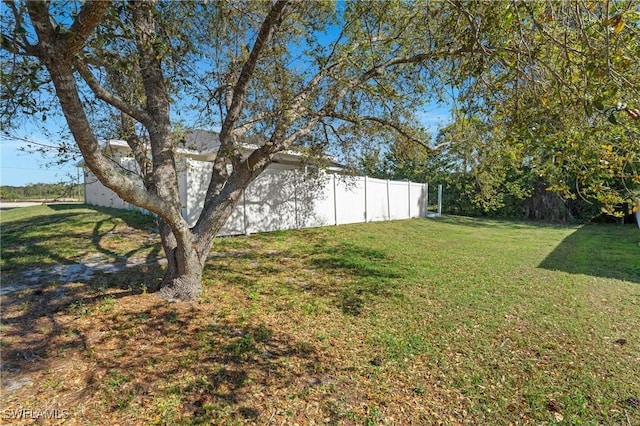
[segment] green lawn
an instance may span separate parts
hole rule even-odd
[[[107,259],[141,256],[154,262],[113,274],[98,273],[88,282],[44,281],[44,288],[24,290],[2,297],[2,383],[31,383],[2,394],[2,406],[32,408],[57,406],[66,410],[69,424],[270,424],[545,424],[640,424],[640,232],[634,226],[608,225],[566,227],[454,217],[363,224],[217,239],[205,275],[205,292],[199,303],[166,303],[144,291],[158,280],[158,239],[148,233],[154,222],[135,214],[73,206],[49,208],[45,206],[2,212],[2,284],[19,281],[25,272],[36,267],[44,270],[57,264],[79,262],[97,252]]]

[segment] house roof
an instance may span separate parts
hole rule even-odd
[[[187,156],[207,156],[211,154],[215,157],[215,155],[220,146],[219,135],[217,132],[202,130],[192,130],[186,132],[180,139],[177,144],[177,153]]]

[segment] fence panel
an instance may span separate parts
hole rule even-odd
[[[246,211],[246,230],[250,233],[292,229],[297,228],[296,217],[296,197],[295,172],[291,170],[266,170],[249,186],[245,192],[244,202]]]
[[[409,195],[408,182],[404,181],[388,181],[388,188],[389,192],[388,196],[390,205],[389,204],[390,219],[394,220],[399,219],[405,219],[409,218]]]
[[[387,192],[387,182],[386,180],[371,178],[367,178],[367,221],[381,221],[388,220],[389,216],[389,210]]]
[[[296,178],[297,223],[299,228],[306,228],[335,225],[335,197],[333,180],[335,175],[329,175],[325,173],[307,174],[302,171],[297,171]]]
[[[410,185],[410,215],[412,218],[419,217],[425,217],[426,211],[426,185],[412,182]]]
[[[336,224],[344,224],[365,222],[365,191],[364,178],[357,177],[353,178],[348,177],[344,178],[337,176],[334,178],[336,194],[335,192]]]

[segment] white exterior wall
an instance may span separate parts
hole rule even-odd
[[[111,190],[103,185],[91,171],[84,167],[84,180],[85,202],[87,204],[122,209],[126,209],[125,202]]]
[[[426,205],[427,185],[402,181],[391,181],[362,177],[347,177],[321,172],[314,175],[307,174],[302,170],[274,163],[249,186],[219,235],[231,235],[323,226],[426,216]],[[180,195],[184,217],[190,225],[194,225],[203,207],[204,198],[211,174],[212,163],[187,159],[179,174]],[[85,174],[85,199],[87,204],[129,209],[134,207],[125,202],[95,179]]]
[[[121,209],[146,211],[123,200],[113,191],[102,184],[92,172],[87,168],[83,166],[84,178],[84,186],[85,204]],[[138,186],[143,186],[142,182],[139,177],[139,170],[134,158],[118,156],[114,160],[124,169],[132,171],[128,176],[138,181]]]

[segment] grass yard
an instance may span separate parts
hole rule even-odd
[[[2,296],[2,421],[7,424],[22,416],[24,423],[42,422],[86,425],[173,424],[493,424],[595,424],[640,425],[640,232],[633,226],[558,227],[454,217],[363,224],[219,239],[214,245],[205,275],[205,292],[199,303],[168,304],[145,291],[161,277],[161,251],[152,220],[135,214],[76,206],[40,206],[2,212],[2,286],[41,283]],[[93,267],[93,274],[77,281],[53,272],[62,265]],[[126,265],[117,273],[94,266],[107,263]]]

